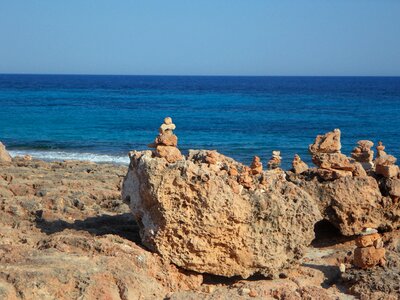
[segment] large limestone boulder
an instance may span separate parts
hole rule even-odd
[[[272,277],[277,276],[298,262],[307,247],[314,238],[314,225],[321,217],[318,208],[310,196],[294,184],[287,181],[282,170],[269,171],[254,175],[250,169],[216,152],[198,151],[191,151],[188,158],[170,164],[163,158],[153,157],[151,151],[131,152],[131,163],[123,184],[122,198],[130,203],[130,208],[141,229],[141,237],[144,245],[180,267],[199,272],[227,276],[241,275],[244,279],[256,273]]]
[[[0,141],[0,163],[9,163],[13,160],[12,159],[10,155],[7,151],[4,145]]]

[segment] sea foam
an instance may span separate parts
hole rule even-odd
[[[48,151],[26,150],[11,150],[9,152],[12,157],[19,156],[30,155],[34,158],[49,161],[75,160],[96,162],[97,163],[112,163],[116,164],[129,165],[129,160],[128,155],[122,156],[91,153],[68,152],[58,151]]]

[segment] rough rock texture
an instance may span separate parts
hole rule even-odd
[[[334,129],[334,131],[333,132],[329,132],[324,135],[317,135],[317,136],[314,143],[310,145],[309,146],[309,152],[313,154],[324,153],[339,153],[341,149],[341,143],[340,139],[341,137],[341,133],[339,129]]]
[[[7,151],[4,145],[0,141],[0,163],[9,163],[13,160],[12,159],[10,155]]]
[[[349,293],[357,297],[357,299],[368,300],[376,300],[380,299],[395,300],[399,299],[400,291],[400,232],[394,232],[392,233],[386,233],[383,237],[386,250],[386,263],[384,267],[379,266],[366,270],[358,268],[349,268],[342,276],[342,281],[347,287]]]
[[[292,171],[296,174],[300,174],[308,170],[308,165],[304,162],[301,160],[300,156],[296,154],[292,162]]]
[[[376,179],[370,176],[364,177],[344,177],[331,181],[325,181],[320,178],[315,170],[310,170],[300,175],[290,174],[288,179],[310,194],[318,205],[323,216],[342,232],[342,234],[350,236],[360,233],[364,227],[380,228],[386,230],[392,230],[400,227],[400,203],[382,195]]]
[[[198,274],[189,274],[164,261],[160,257],[145,250],[140,245],[140,239],[137,226],[132,217],[128,207],[120,198],[120,183],[128,168],[122,166],[108,165],[97,165],[92,163],[75,161],[47,163],[42,161],[14,158],[12,164],[4,165],[0,168],[0,299],[149,299],[163,299],[169,292],[188,289],[196,289],[202,282],[202,276]]]
[[[141,229],[142,242],[149,248],[180,267],[199,272],[227,276],[239,275],[246,278],[253,274],[258,273],[268,276],[277,276],[297,262],[302,256],[306,247],[314,237],[313,224],[321,218],[317,207],[309,195],[295,185],[285,180],[283,172],[279,170],[269,171],[257,176],[250,175],[250,169],[220,154],[214,155],[217,164],[206,163],[208,151],[190,151],[189,158],[169,165],[163,158],[152,157],[150,151],[132,153],[131,163],[123,185],[123,199],[130,201],[130,207]],[[247,176],[246,185],[240,184],[242,176],[229,176],[229,169],[237,169]]]
[[[388,261],[384,268],[379,267],[369,270],[352,269],[350,262],[352,252],[355,247],[354,241],[338,236],[331,236],[329,230],[317,233],[319,238],[307,249],[304,258],[278,279],[268,280],[258,277],[247,280],[189,273],[170,264],[141,246],[138,227],[133,219],[128,207],[120,198],[120,182],[127,171],[127,167],[79,162],[55,162],[51,163],[17,158],[10,164],[0,167],[0,299],[8,300],[23,299],[116,299],[172,299],[176,300],[197,299],[219,300],[260,299],[356,299],[347,292],[368,299],[394,299],[399,292],[399,248],[400,238],[393,232],[384,234]],[[231,167],[227,173],[237,177],[239,171]],[[346,264],[346,271],[341,274],[338,267]],[[220,157],[216,154],[216,166]]]

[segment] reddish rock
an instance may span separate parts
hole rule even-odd
[[[163,133],[158,135],[154,143],[157,145],[173,146],[176,147],[178,143],[178,139],[176,135],[174,135],[171,131],[167,131]]]
[[[375,241],[381,239],[379,234],[377,233],[373,233],[375,234],[365,235],[360,235],[356,240],[356,246],[362,248],[373,246]]]
[[[398,176],[399,172],[399,167],[395,165],[376,165],[375,169],[375,173],[379,175],[381,175],[387,178],[393,178]]]
[[[310,153],[314,154],[317,153],[336,153],[340,152],[341,147],[340,136],[341,138],[341,133],[339,129],[334,129],[334,131],[326,133],[325,135],[318,135],[315,140],[314,144],[309,145],[309,149]]]
[[[170,117],[166,117],[163,124],[160,126],[159,133],[155,140],[153,144],[147,145],[151,148],[155,148],[157,149],[153,152],[154,156],[165,158],[169,163],[173,163],[177,161],[182,159],[183,157],[179,149],[176,147],[178,142],[178,138],[173,134],[173,130],[177,127],[172,123],[172,119]]]
[[[183,157],[181,153],[178,148],[171,146],[166,146],[159,145],[156,149],[156,156],[164,158],[170,163],[173,163],[179,160],[183,159]]]
[[[321,168],[326,169],[334,169],[338,170],[349,171],[351,172],[355,170],[355,165],[350,162],[349,158],[344,155],[345,154],[337,153],[319,153],[314,155],[313,154],[312,160],[314,164]]]
[[[326,181],[331,181],[344,177],[352,177],[354,172],[342,170],[328,169],[320,168],[316,170],[316,175],[317,173],[319,177]]]
[[[259,157],[258,156],[254,156],[251,166],[250,165],[251,170],[251,174],[256,175],[261,174],[262,172],[263,167]]]
[[[208,151],[207,156],[205,158],[205,162],[209,164],[217,164],[218,159],[218,155],[217,155],[216,151]]]
[[[304,162],[301,159],[299,155],[295,154],[294,158],[292,162],[292,171],[296,174],[300,174],[308,170],[308,165]]]
[[[354,252],[354,265],[360,268],[364,269],[371,268],[378,265],[384,266],[385,264],[385,256],[386,250],[383,248],[376,249],[373,245],[369,247],[361,248],[356,248]]]

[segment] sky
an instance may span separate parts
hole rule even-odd
[[[121,0],[117,1],[105,0],[42,0],[38,1],[0,0],[0,73],[77,74],[183,75],[230,75],[349,76],[355,75],[370,76],[400,76],[400,0],[395,0],[236,0],[157,0]]]

